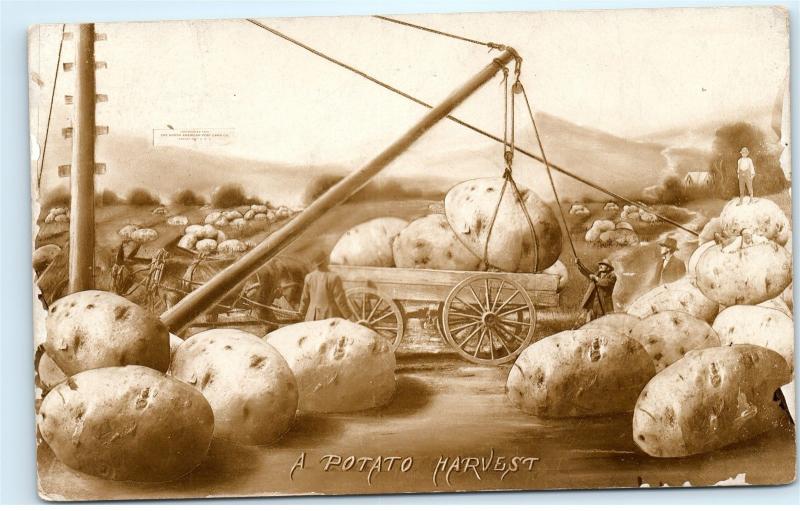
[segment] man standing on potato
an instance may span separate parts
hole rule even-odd
[[[594,273],[583,264],[577,258],[575,261],[581,273],[590,280],[589,285],[581,303],[581,307],[583,311],[583,319],[587,322],[614,311],[612,296],[615,284],[617,279],[612,266],[608,259],[601,260],[598,264],[598,270]],[[582,322],[580,316],[578,322]]]
[[[741,156],[738,161],[737,166],[737,173],[739,185],[739,198],[738,205],[743,204],[743,201],[746,191],[749,196],[750,203],[754,203],[758,200],[753,197],[753,179],[755,175],[755,170],[753,162],[749,157],[749,151],[747,147],[743,147],[740,152]]]
[[[315,258],[313,263],[314,269],[305,277],[299,310],[305,321],[312,321],[333,318],[351,319],[353,315],[345,293],[341,278],[335,273],[331,272],[328,266],[328,254],[320,253]]]

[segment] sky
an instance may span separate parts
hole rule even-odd
[[[97,123],[109,126],[109,135],[98,138],[98,155],[113,151],[115,137],[130,136],[151,139],[154,129],[223,128],[232,133],[226,144],[199,147],[203,151],[295,165],[340,165],[351,167],[367,161],[425,113],[422,108],[294,46],[243,20],[96,24],[96,32],[106,33],[106,40],[96,43],[96,59],[109,66],[97,72],[97,91],[110,99],[97,107]],[[523,56],[522,78],[536,110],[625,138],[642,139],[656,133],[743,118],[772,106],[788,72],[788,14],[776,9],[742,7],[722,9],[635,10],[405,16],[401,19],[482,40],[507,43]],[[260,21],[434,104],[492,60],[486,48],[366,17],[264,19]],[[42,86],[30,81],[33,155],[44,137],[61,25],[34,26],[30,32],[30,71],[41,77]],[[451,123],[441,123],[399,160],[403,168],[421,172],[432,155],[476,148],[487,140]],[[72,73],[59,72],[45,166],[48,184],[56,166],[68,162],[71,142],[60,137],[61,128],[69,125],[72,107],[64,104],[63,95],[72,93]],[[457,109],[456,115],[497,134],[502,131],[502,89],[498,75]],[[64,42],[62,62],[73,61],[73,41]]]

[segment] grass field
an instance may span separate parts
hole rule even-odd
[[[299,257],[306,257],[319,250],[329,252],[342,234],[351,227],[367,220],[382,216],[394,216],[410,220],[429,214],[443,211],[441,201],[421,200],[384,201],[348,203],[335,207],[323,215],[312,225],[298,236],[286,252]],[[152,214],[152,206],[113,205],[96,209],[96,233],[98,258],[107,262],[121,241],[117,231],[126,224],[132,223],[157,230],[161,236],[152,244],[163,245],[181,235],[183,227],[166,225],[168,216],[180,214],[188,217],[190,223],[201,223],[211,209],[207,207],[169,206],[167,216]],[[588,283],[578,270],[569,244],[564,239],[561,258],[569,273],[568,283],[560,294],[559,308],[538,311],[540,321],[554,331],[572,326]],[[603,258],[613,259],[622,250],[618,247],[603,247],[588,243],[584,239],[585,232],[597,218],[620,221],[620,211],[604,211],[605,202],[585,203],[591,214],[587,217],[567,216],[567,226],[578,256],[584,264],[592,268]],[[708,198],[692,202],[681,208],[663,205],[654,207],[659,213],[699,230],[708,218],[718,215],[726,201]],[[230,227],[222,228],[229,237],[258,243],[286,222],[282,221],[271,224],[267,222],[249,222],[243,231],[238,231]],[[53,243],[63,246],[68,237],[68,224],[42,224],[37,239],[37,246]],[[675,230],[673,226],[663,222],[653,223],[631,222],[642,241],[650,241]],[[790,214],[791,202],[787,192],[768,197]],[[690,242],[680,256],[687,258],[694,246]],[[635,279],[635,274],[623,277]]]

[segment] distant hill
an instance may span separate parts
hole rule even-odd
[[[298,204],[308,177],[320,174],[343,173],[348,169],[330,165],[301,166],[221,155],[217,155],[186,148],[164,146],[154,147],[148,140],[132,137],[117,136],[103,141],[98,146],[98,161],[107,162],[108,172],[97,179],[97,188],[108,188],[123,194],[132,187],[143,187],[158,193],[164,201],[179,189],[189,188],[207,197],[215,186],[228,182],[235,182],[243,185],[247,194],[282,204]]]
[[[354,169],[341,166],[320,164],[304,166],[219,155],[178,147],[155,147],[146,139],[115,134],[99,138],[97,160],[107,163],[108,173],[97,178],[97,187],[110,189],[122,195],[134,187],[144,187],[159,193],[162,199],[168,199],[177,189],[188,188],[207,196],[216,185],[231,181],[241,183],[249,194],[278,203],[301,204],[306,186],[322,175],[344,175]],[[587,127],[544,113],[538,113],[537,122],[549,160],[575,173],[620,193],[636,196],[646,187],[655,184],[670,167],[662,152],[667,147],[661,143],[633,141]],[[394,163],[388,177],[378,176],[377,180],[408,181],[408,189],[425,189],[429,199],[432,192],[445,192],[456,183],[472,178],[502,175],[503,168],[501,144],[487,140],[468,149],[443,149],[416,151],[413,156]],[[550,186],[543,165],[519,154],[515,160],[515,176],[520,183],[532,188],[547,200],[551,200]],[[584,185],[556,173],[554,177],[560,194],[566,199],[603,199],[603,195]],[[518,117],[518,123],[517,144],[539,154],[532,130]],[[47,189],[65,182],[48,177]]]
[[[538,113],[536,119],[543,145],[549,161],[616,192],[636,196],[643,188],[657,183],[669,164],[662,153],[666,147],[657,143],[631,141],[599,130],[578,125],[545,113]],[[427,171],[451,185],[466,179],[485,176],[497,176],[503,174],[502,145],[491,141],[468,150],[448,151],[431,156]],[[533,189],[546,200],[552,200],[550,186],[544,166],[528,157],[518,153],[515,158],[514,175],[519,182]],[[568,200],[583,198],[603,199],[607,196],[587,186],[554,171],[554,178],[559,194]],[[535,154],[540,154],[531,128],[526,127],[518,131],[516,139],[518,145]]]

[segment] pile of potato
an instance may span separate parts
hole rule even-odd
[[[47,224],[52,223],[68,223],[70,219],[70,213],[69,208],[63,207],[55,207],[50,209],[43,222]]]
[[[214,417],[211,407],[201,393],[191,386],[165,374],[170,364],[170,336],[163,324],[143,308],[115,294],[101,291],[84,291],[67,296],[53,303],[48,312],[46,323],[47,336],[39,369],[48,364],[55,365],[50,374],[61,372],[65,380],[47,383],[52,386],[42,401],[37,419],[39,432],[58,459],[71,468],[96,476],[114,480],[163,481],[176,479],[191,471],[205,458],[214,431]]]
[[[127,224],[118,231],[118,235],[123,239],[133,241],[140,243],[144,243],[155,240],[159,237],[159,233],[155,230],[151,228],[144,228],[135,224]]]
[[[233,239],[228,239],[223,231],[218,229],[211,224],[199,225],[194,224],[186,227],[183,235],[178,242],[176,246],[189,250],[195,250],[202,253],[216,253],[232,255],[239,254],[247,251],[250,247],[244,241]]]
[[[632,205],[624,205],[620,216],[623,220],[636,221],[647,223],[655,223],[659,220],[657,216],[639,207]]]
[[[503,178],[482,178],[459,183],[450,190],[444,200],[444,214],[436,212],[409,222],[403,219],[392,217],[376,218],[355,226],[342,235],[331,252],[330,263],[346,265],[470,271],[485,269],[486,265],[506,272],[532,272],[534,268],[559,275],[560,281],[566,282],[566,267],[558,262],[561,249],[561,232],[560,227],[550,207],[531,191],[523,187],[518,189],[530,217],[536,243],[532,239],[530,226],[523,210],[510,185],[506,187],[501,200],[500,192],[503,188]]]
[[[167,224],[175,226],[183,226],[188,225],[189,221],[187,217],[182,215],[176,215],[167,219]]]
[[[616,223],[610,220],[596,220],[588,230],[585,235],[585,241],[602,246],[629,246],[638,244],[639,240],[638,236],[629,222],[624,221]]]
[[[790,308],[782,298],[791,287],[791,258],[780,242],[782,233],[790,232],[782,214],[777,215],[767,199],[758,199],[765,209],[756,213],[756,208],[734,211],[728,206],[713,226],[723,236],[722,226],[742,226],[762,233],[751,246],[732,245],[726,250],[712,239],[702,244],[690,258],[687,276],[672,283],[656,287],[633,301],[625,312],[605,315],[574,331],[561,332],[536,343],[524,350],[509,373],[506,389],[509,400],[525,412],[544,417],[584,416],[633,411],[632,432],[634,442],[646,453],[655,457],[682,457],[711,451],[749,439],[790,422],[775,396],[779,388],[784,391],[789,409],[794,410],[793,374],[794,326]]]
[[[570,215],[582,217],[586,217],[591,214],[590,210],[583,204],[576,203],[571,205],[569,212]]]
[[[58,459],[71,468],[106,479],[155,482],[175,480],[194,470],[205,458],[213,439],[247,445],[271,445],[282,438],[295,422],[298,409],[321,412],[342,412],[384,406],[395,393],[395,357],[388,343],[372,330],[340,319],[297,324],[274,331],[265,339],[234,329],[210,329],[183,340],[169,333],[160,320],[139,306],[113,293],[91,290],[68,295],[51,305],[46,322],[47,335],[37,371],[40,388],[45,394],[36,420],[40,434]]]

